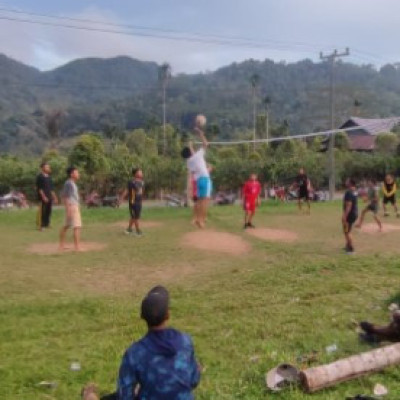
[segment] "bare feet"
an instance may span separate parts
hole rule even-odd
[[[203,229],[205,228],[205,224],[199,221],[196,221],[196,224],[198,228]]]
[[[85,400],[97,400],[99,399],[97,386],[95,384],[91,383],[87,384],[86,384],[82,390],[82,399]]]

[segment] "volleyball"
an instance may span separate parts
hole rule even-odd
[[[204,115],[200,114],[196,116],[195,123],[197,127],[204,127],[206,125],[207,121],[206,117]]]

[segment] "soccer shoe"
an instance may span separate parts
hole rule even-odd
[[[132,229],[128,229],[130,228],[127,229],[123,232],[127,235],[131,235],[133,233]]]
[[[248,226],[249,228],[253,228],[254,230],[255,226],[251,223],[249,223]]]
[[[139,231],[136,232],[136,236],[141,237],[143,236],[143,232],[139,230]]]

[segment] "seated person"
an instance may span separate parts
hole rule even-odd
[[[375,325],[369,322],[364,321],[360,323],[360,326],[363,331],[361,335],[362,339],[368,342],[375,343],[383,341],[397,342],[400,341],[400,310],[395,310],[392,315],[392,320],[389,324],[385,326],[381,326]]]
[[[148,328],[147,334],[137,342],[133,343],[126,351],[123,357],[119,372],[118,387],[117,393],[103,397],[103,399],[128,400],[193,400],[194,396],[192,392],[200,380],[200,366],[196,361],[191,337],[167,326],[167,322],[169,318],[169,293],[163,286],[157,286],[152,289],[143,300],[141,306],[141,318],[147,322]],[[90,383],[83,390],[82,396],[84,400],[98,400],[97,387]]]

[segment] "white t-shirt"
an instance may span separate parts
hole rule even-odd
[[[190,172],[194,174],[194,179],[196,180],[201,177],[208,177],[210,176],[205,159],[205,148],[201,148],[193,154],[187,161],[187,165]]]

